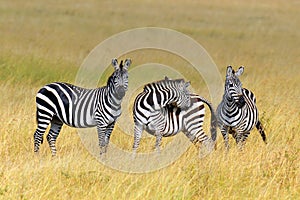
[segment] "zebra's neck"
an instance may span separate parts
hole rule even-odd
[[[166,97],[165,101],[163,101],[161,106],[164,107],[170,104],[176,103],[177,99],[177,96],[172,94],[173,93],[169,93],[168,95],[167,93],[167,99]]]
[[[107,100],[113,107],[118,108],[120,107],[121,103],[123,98],[120,99],[118,96],[116,91],[114,87],[108,86],[106,86],[105,89],[105,97]]]
[[[175,95],[171,92],[166,92],[164,97],[162,94],[158,94],[156,91],[156,95],[155,93],[152,98],[153,98],[153,108],[156,110],[160,110],[162,108],[166,107],[166,106],[171,104],[176,103],[177,99],[177,95]]]

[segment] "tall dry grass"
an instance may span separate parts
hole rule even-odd
[[[1,199],[181,199],[296,199],[300,196],[299,152],[300,140],[299,135],[300,119],[299,82],[300,76],[299,63],[299,3],[292,0],[288,2],[284,1],[243,2],[239,1],[167,1],[155,4],[149,2],[131,1],[91,1],[42,2],[38,1],[1,1],[0,6],[0,78],[0,198]],[[218,149],[211,156],[199,160],[197,149],[193,146],[170,166],[154,172],[142,174],[130,174],[111,169],[100,163],[85,150],[75,129],[64,126],[57,142],[58,154],[57,158],[52,158],[47,144],[42,145],[39,157],[33,154],[33,133],[35,129],[35,93],[43,84],[53,81],[74,82],[77,69],[89,51],[106,38],[123,30],[145,26],[157,26],[171,28],[182,32],[194,38],[206,48],[224,76],[225,67],[230,64],[236,66],[245,65],[246,71],[242,78],[243,85],[255,92],[261,118],[266,130],[268,144],[264,145],[256,129],[251,133],[243,152],[238,152],[231,138],[231,151],[225,156],[222,137],[218,135]],[[157,60],[171,65],[181,65],[176,61],[158,53],[136,52],[133,58],[137,64],[150,60]],[[133,139],[115,129],[110,140],[130,150]],[[153,139],[148,142],[141,143],[142,148],[151,148]]]

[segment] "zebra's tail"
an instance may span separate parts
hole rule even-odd
[[[259,120],[256,124],[256,127],[259,132],[260,133],[263,140],[266,145],[267,143],[267,141],[263,126],[262,125],[260,121]]]
[[[209,107],[209,108],[211,112],[211,122],[210,126],[211,138],[214,142],[216,142],[217,134],[217,119],[216,114],[211,103],[206,99],[202,97],[199,98]]]

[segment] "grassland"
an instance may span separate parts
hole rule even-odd
[[[155,4],[145,1],[62,1],[11,1],[5,0],[0,2],[0,156],[0,199],[245,199],[300,199],[300,180],[299,159],[300,139],[299,133],[300,123],[300,78],[299,57],[300,35],[299,31],[300,5],[298,1],[239,1],[235,0],[191,1],[165,1]],[[52,159],[47,144],[42,145],[39,157],[33,154],[33,133],[35,129],[35,94],[43,84],[54,81],[74,82],[77,70],[90,51],[99,43],[112,35],[128,29],[145,26],[154,26],[171,28],[189,35],[205,47],[224,75],[226,65],[247,66],[242,79],[244,86],[254,91],[269,144],[264,145],[257,131],[252,132],[242,153],[237,150],[231,139],[231,151],[225,156],[221,135],[218,136],[218,149],[210,156],[199,160],[197,149],[192,146],[172,165],[155,172],[140,174],[123,173],[109,168],[101,164],[84,149],[75,128],[64,127],[58,139],[58,156]],[[116,129],[112,136],[112,141],[129,150],[133,139],[124,136]],[[154,53],[151,58],[168,63],[167,57]],[[142,63],[144,54],[133,54],[136,63]],[[145,142],[140,145],[145,149],[153,145]],[[177,65],[175,61],[169,64]]]

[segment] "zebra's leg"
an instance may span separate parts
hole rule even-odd
[[[236,143],[239,149],[240,150],[242,151],[246,140],[248,136],[250,133],[251,132],[247,132],[245,133],[237,133],[236,136],[235,141],[236,139]]]
[[[105,138],[106,128],[107,126],[100,124],[98,124],[97,127],[98,136],[100,149],[100,156],[106,152],[106,147],[105,149],[106,143]]]
[[[209,137],[207,135],[207,139],[206,139],[202,142],[206,148],[209,154],[210,153],[215,149],[215,141],[214,141]]]
[[[104,152],[102,153],[106,153],[107,152],[107,148],[110,140],[110,137],[115,125],[115,121],[113,122],[106,127],[104,141],[105,145],[104,143],[103,150]]]
[[[209,154],[214,150],[215,146],[215,141],[213,141],[209,136],[208,137],[202,129],[202,132],[200,134],[193,132],[191,133],[186,130],[182,132],[188,137],[188,138],[199,150],[199,156],[200,158],[204,158],[205,156]],[[198,144],[202,143],[201,144],[201,145]]]
[[[160,154],[160,148],[162,140],[162,134],[160,132],[156,132],[156,138],[155,149],[158,154]]]
[[[38,109],[37,110],[36,114],[37,120],[37,128],[34,134],[34,152],[37,153],[38,153],[40,146],[43,142],[43,136],[46,130],[52,119],[52,117],[50,113],[42,113],[44,112]]]
[[[63,125],[63,123],[59,120],[54,120],[51,122],[51,126],[49,132],[47,136],[47,140],[53,157],[56,156],[56,151],[57,153],[56,146],[56,140],[60,132]]]
[[[224,139],[226,151],[227,150],[228,152],[229,148],[229,144],[228,139],[229,141],[228,135],[228,131],[229,127],[225,125],[221,125],[220,127],[221,133]]]
[[[199,151],[199,157],[202,158],[206,157],[208,155],[213,152],[213,151],[215,147],[215,141],[214,141],[209,137],[206,135],[205,135],[206,137],[201,141],[201,145]]]
[[[133,156],[135,157],[137,150],[138,149],[142,134],[143,130],[143,125],[136,122],[135,123],[134,132],[134,136],[133,151]]]
[[[114,128],[115,122],[111,123],[107,128],[105,134],[105,140],[106,148],[108,146],[110,139],[111,134]]]
[[[264,129],[260,121],[259,120],[256,124],[256,127],[260,134],[265,144],[267,144],[266,136],[264,130]]]
[[[63,123],[62,122],[58,123],[60,122],[53,122],[52,121],[50,130],[47,136],[47,140],[50,148],[51,150],[52,156],[56,156],[56,151],[57,153],[56,146],[56,141],[59,134],[63,125]]]

